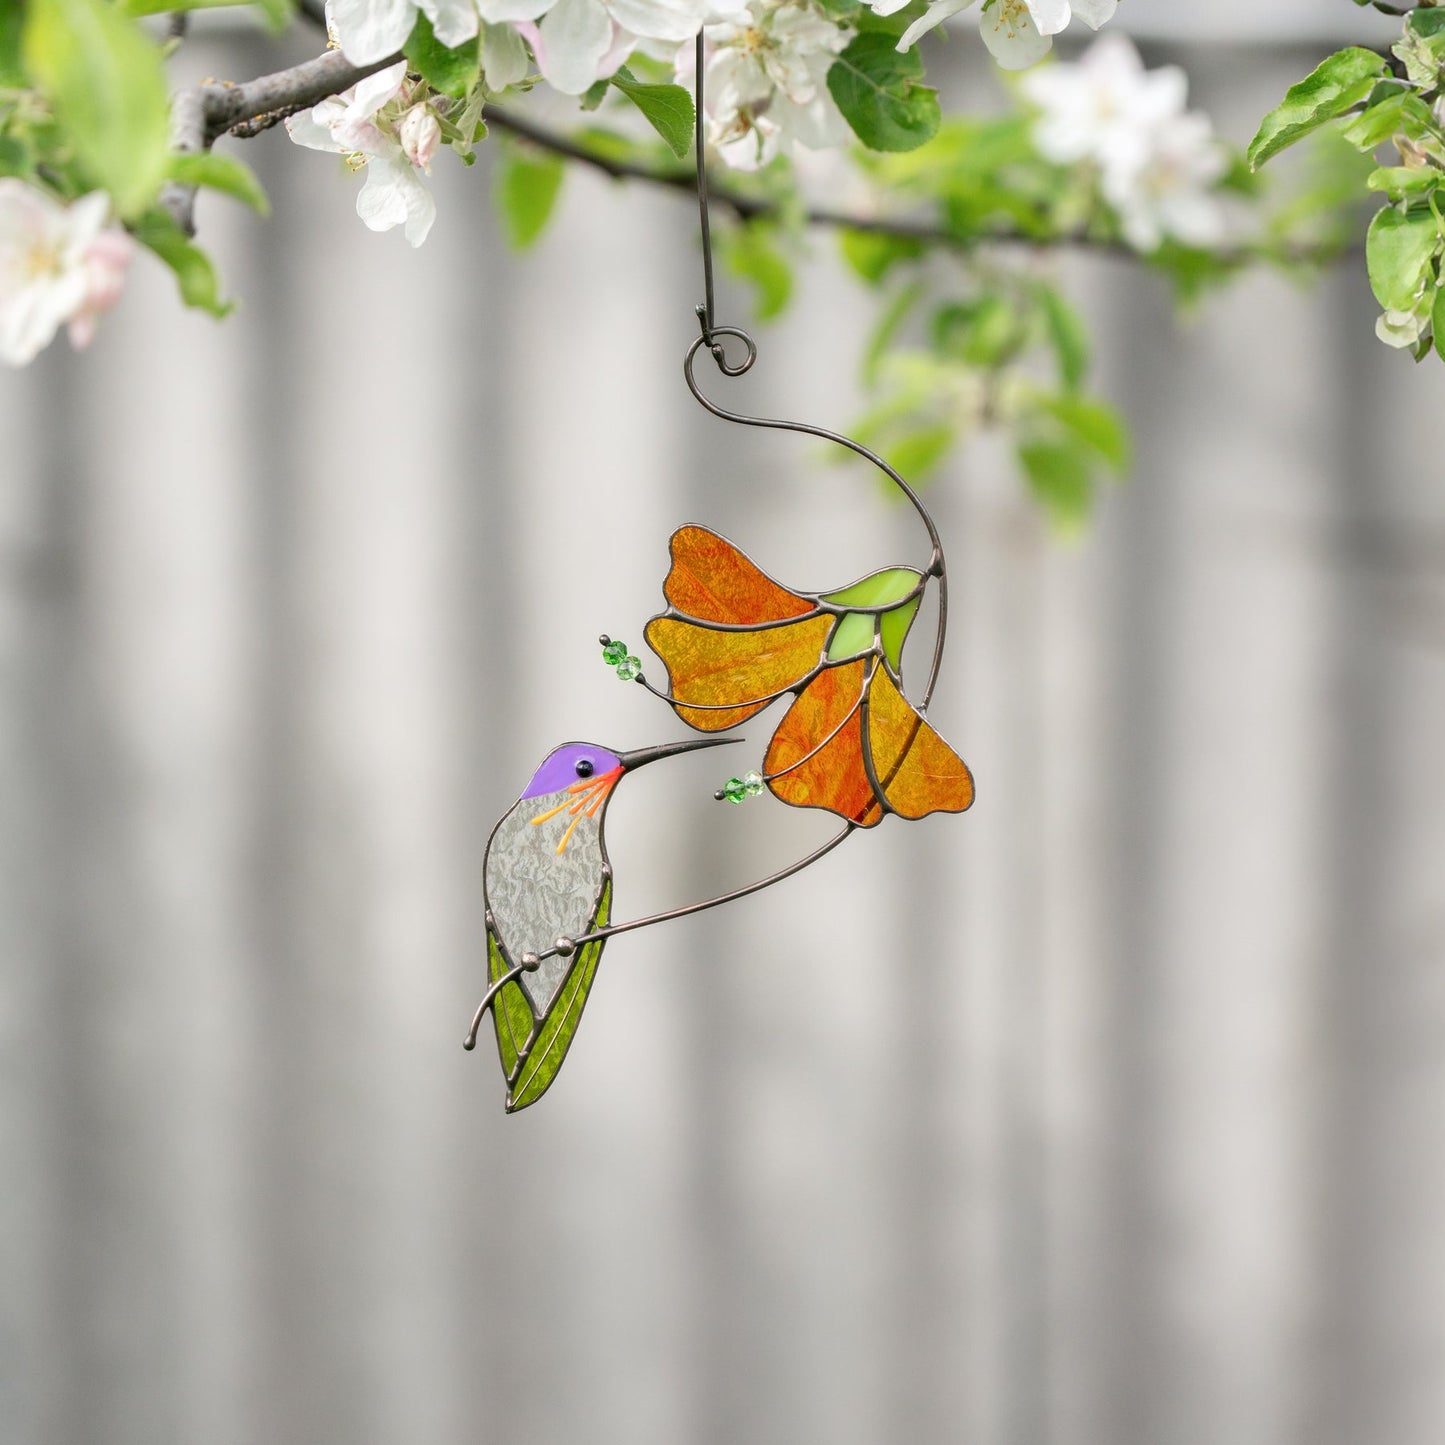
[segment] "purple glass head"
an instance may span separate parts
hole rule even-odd
[[[622,767],[622,758],[599,745],[584,743],[567,743],[553,750],[541,764],[521,797],[527,799],[553,794],[591,778],[604,776]]]

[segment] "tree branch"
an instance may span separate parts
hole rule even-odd
[[[366,65],[356,66],[335,48],[292,68],[240,84],[210,81],[177,94],[172,107],[172,146],[182,154],[207,150],[220,135],[253,136],[295,113],[343,91],[402,58],[399,53]],[[852,214],[815,206],[803,212],[807,225],[851,230],[969,254],[984,245],[1012,245],[1040,251],[1067,247],[1138,261],[1139,254],[1120,241],[1081,235],[1038,237],[1016,230],[997,230],[964,236],[925,220]],[[506,109],[488,104],[482,114],[488,124],[560,156],[598,170],[615,179],[640,181],[694,196],[695,178],[691,167],[658,166],[602,152]],[[1302,246],[1276,253],[1258,245],[1246,245],[1212,252],[1218,261],[1233,268],[1272,259],[1317,266],[1338,260],[1338,251],[1326,247]],[[777,202],[710,179],[709,198],[744,221],[780,218],[783,210]],[[195,187],[171,182],[162,193],[161,202],[187,234],[194,234]],[[309,17],[315,6],[303,5]]]
[[[353,86],[363,78],[402,59],[400,53],[361,67],[352,63],[338,50],[329,50],[318,57],[291,68],[241,84],[210,81],[179,93],[172,103],[171,142],[176,152],[195,153],[208,149],[218,137],[234,128],[252,128],[237,133],[254,133],[284,116],[314,105]],[[187,234],[194,234],[195,187],[172,183],[163,190],[161,202]]]
[[[969,254],[986,245],[1010,245],[1035,250],[1075,249],[1139,262],[1141,254],[1122,241],[1103,239],[1082,234],[1042,237],[1015,230],[997,229],[965,236],[924,220],[854,214],[813,206],[802,213],[807,225],[850,230]],[[508,110],[489,105],[482,111],[486,123],[560,156],[597,169],[614,179],[639,181],[695,196],[696,175],[691,167],[654,166],[638,160],[603,153]],[[1261,245],[1247,245],[1212,250],[1211,255],[1225,265],[1235,268],[1272,259],[1307,265],[1329,265],[1340,259],[1340,249],[1323,246],[1301,245],[1273,251]],[[779,219],[784,211],[775,201],[737,189],[709,175],[708,200],[731,210],[740,221]]]

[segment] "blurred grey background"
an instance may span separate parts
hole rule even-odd
[[[788,582],[821,588],[923,553],[909,517],[799,439],[732,432],[693,405],[678,374],[700,284],[687,200],[571,175],[557,223],[534,255],[507,255],[487,199],[488,169],[437,164],[438,225],[420,252],[361,227],[341,168],[274,135],[246,147],[274,196],[269,224],[207,199],[200,222],[243,306],[224,326],[182,311],[148,262],[85,358],[57,347],[0,385],[0,1438],[16,1445],[556,1445],[878,1445],[1439,1445],[1445,1438],[1445,514],[1440,371],[1380,348],[1360,265],[1310,289],[1258,276],[1178,325],[1159,285],[1134,266],[1070,260],[1064,277],[1102,333],[1098,382],[1138,428],[1138,467],[1076,547],[1051,539],[1001,450],[978,444],[931,491],[955,574],[955,625],[933,717],[979,776],[973,812],[865,834],[811,872],[759,900],[613,941],[567,1067],[540,1106],[507,1119],[495,1058],[459,1048],[482,981],[481,856],[487,833],[551,743],[579,736],[628,747],[684,735],[667,710],[597,661],[599,630],[639,643],[681,521],[717,526]],[[629,780],[609,826],[623,913],[670,906],[786,861],[826,833],[826,818],[710,799],[731,760],[705,753]],[[1331,42],[1391,26],[1341,0],[1131,0],[1119,23],[1192,71],[1195,97],[1236,141]],[[838,426],[858,411],[854,362],[872,312],[819,235],[798,303],[729,400]],[[189,46],[191,73],[255,74],[313,43]]]

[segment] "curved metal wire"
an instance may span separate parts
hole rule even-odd
[[[698,350],[706,347],[722,375],[737,378],[750,370],[758,357],[757,345],[741,327],[716,325],[713,268],[704,139],[704,75],[705,63],[703,31],[698,32],[695,55],[695,144],[697,187],[700,214],[705,300],[697,309],[701,335],[690,345],[683,362],[684,377],[693,396],[708,411],[723,420],[748,427],[781,430],[814,436],[851,450],[880,470],[900,491],[917,514],[927,532],[933,552],[923,575],[938,578],[939,600],[935,644],[927,681],[918,711],[925,714],[938,682],[946,638],[948,601],[947,569],[941,539],[930,512],[912,486],[883,458],[859,442],[836,431],[810,423],[753,416],[727,409],[706,396],[695,378],[694,365]],[[728,362],[721,337],[740,339],[747,351],[737,364]]]

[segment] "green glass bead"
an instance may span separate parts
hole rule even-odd
[[[742,782],[747,796],[752,797],[760,796],[765,791],[765,783],[763,778],[757,771],[751,771],[744,775]]]
[[[609,665],[615,667],[624,662],[628,655],[627,645],[618,641],[610,641],[602,650],[603,660]]]
[[[747,786],[741,778],[733,777],[728,780],[723,789],[723,793],[725,800],[736,805],[742,803],[748,795]]]
[[[638,677],[642,669],[641,660],[635,656],[626,656],[621,662],[616,665],[616,674],[623,680],[632,680]]]

